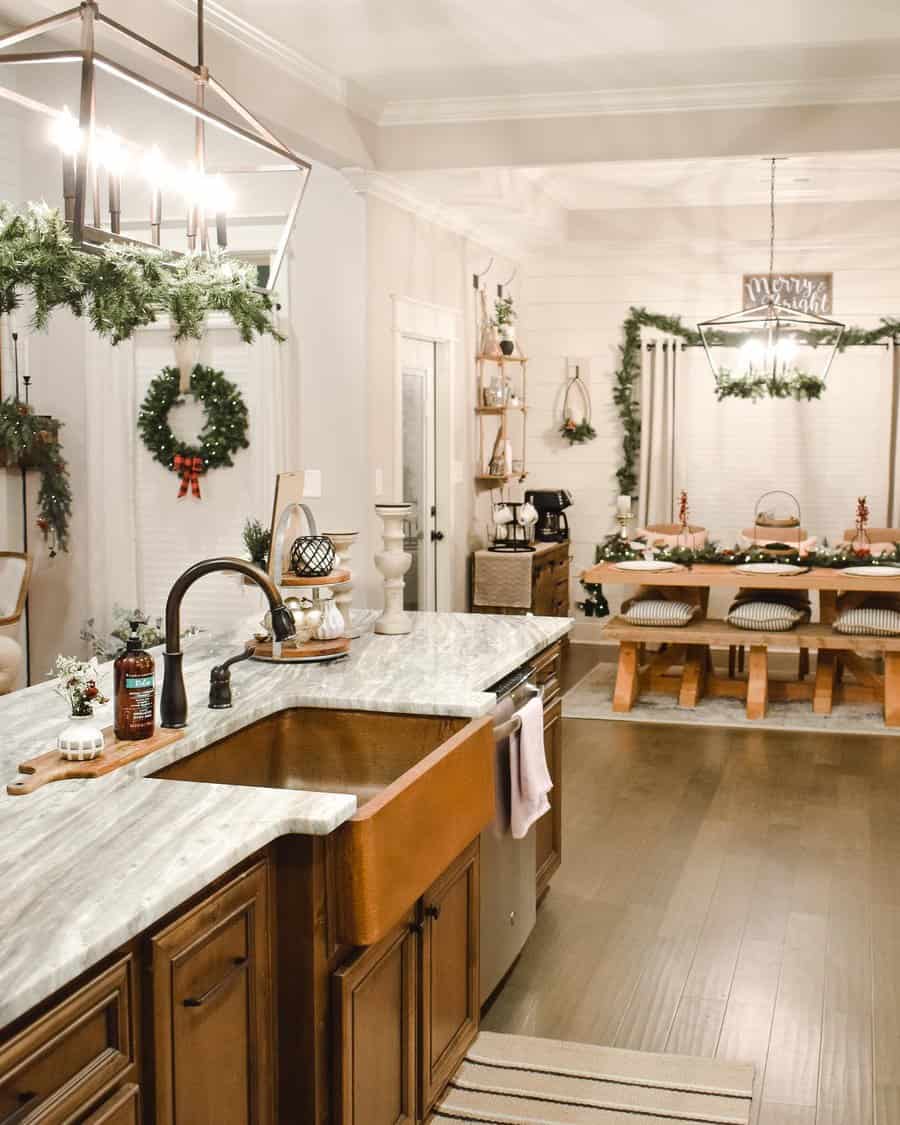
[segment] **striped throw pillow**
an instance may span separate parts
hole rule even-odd
[[[740,629],[768,632],[789,631],[808,615],[805,612],[792,606],[775,602],[759,601],[747,601],[733,605],[726,618],[728,623]]]
[[[862,607],[844,611],[834,623],[833,627],[836,632],[849,635],[888,636],[900,636],[900,613],[896,609],[872,607]]]
[[[681,627],[687,625],[698,612],[698,608],[683,602],[649,598],[635,601],[623,615],[624,619],[631,624],[647,626],[668,626]]]

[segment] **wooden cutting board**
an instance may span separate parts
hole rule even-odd
[[[151,738],[137,741],[121,741],[115,738],[112,727],[104,729],[105,745],[100,756],[90,761],[67,761],[57,749],[20,763],[19,772],[28,776],[7,784],[7,793],[12,796],[26,795],[50,782],[63,780],[97,778],[171,744],[182,738],[185,732],[181,730],[159,730]]]

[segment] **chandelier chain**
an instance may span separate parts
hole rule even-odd
[[[774,156],[771,160],[770,187],[770,240],[769,273],[770,277],[774,274],[775,222],[775,189],[776,159]]]

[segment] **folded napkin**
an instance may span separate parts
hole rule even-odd
[[[549,810],[550,804],[547,795],[554,785],[547,768],[543,734],[543,701],[537,695],[519,710],[522,722],[520,731],[513,734],[510,740],[510,777],[511,783],[510,824],[512,836],[518,840],[525,836],[532,825]]]

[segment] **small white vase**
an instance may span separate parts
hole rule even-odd
[[[385,609],[375,624],[375,632],[384,635],[402,635],[412,631],[412,620],[403,608],[404,577],[412,564],[412,556],[403,549],[404,525],[412,510],[412,505],[408,503],[395,504],[377,504],[374,509],[384,523],[383,537],[384,543],[383,550],[375,555],[375,563],[384,580]]]
[[[82,716],[71,716],[67,724],[57,737],[57,747],[64,759],[68,761],[90,761],[100,756],[104,747],[104,734],[92,715]]]
[[[345,624],[343,616],[333,597],[322,598],[321,605],[322,619],[315,633],[315,639],[323,641],[334,640],[343,636],[345,631]]]

